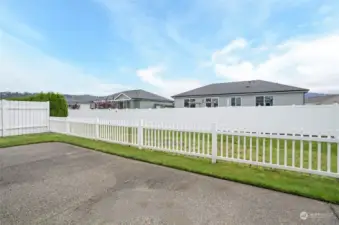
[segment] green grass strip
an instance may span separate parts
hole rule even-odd
[[[156,151],[141,149],[115,144],[59,134],[49,134],[42,134],[15,136],[0,138],[0,148],[22,145],[50,142],[59,142],[66,143],[103,152],[128,158],[187,171],[214,177],[238,182],[292,194],[329,202],[339,204],[339,180],[334,178],[325,177],[281,170],[277,170],[229,162],[219,162],[212,165],[210,160],[206,159],[191,157]]]

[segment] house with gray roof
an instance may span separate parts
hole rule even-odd
[[[136,90],[129,90],[121,92],[116,93],[107,97],[106,101],[113,102],[116,107],[114,108],[124,109],[128,108],[129,109],[142,109],[157,108],[174,107],[174,101],[153,93],[139,89]]]
[[[190,108],[201,107],[214,107],[237,106],[267,106],[290,105],[301,105],[305,104],[305,95],[309,90],[304,88],[296,87],[272,82],[261,80],[253,80],[249,81],[246,81],[211,84],[188,91],[172,96],[174,100],[176,109],[186,107]]]
[[[306,99],[306,104],[309,105],[324,105],[339,104],[339,94],[332,94],[330,95],[326,95],[310,97]]]

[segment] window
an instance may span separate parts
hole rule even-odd
[[[196,99],[190,99],[190,108],[195,108],[196,105],[195,100]]]
[[[212,106],[211,99],[212,98],[207,98],[205,99],[206,101],[206,107],[211,107]]]
[[[187,99],[184,99],[184,107],[187,108],[189,107],[189,101],[191,100]]]
[[[256,99],[256,106],[263,106],[264,104],[264,96],[257,96]]]
[[[273,96],[257,96],[256,99],[256,106],[273,106]]]
[[[218,102],[219,98],[207,98],[205,99],[206,103],[206,105],[205,103],[206,107],[218,107]]]
[[[265,96],[265,106],[273,106],[273,96]]]
[[[231,106],[241,106],[241,97],[232,97],[231,100]]]
[[[196,106],[195,99],[184,99],[184,107],[187,108],[195,108]]]
[[[212,101],[212,107],[218,107],[218,100],[220,99],[216,98],[213,98]]]

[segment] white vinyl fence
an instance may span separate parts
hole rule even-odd
[[[82,119],[68,118],[50,118],[50,128],[52,132],[62,133],[82,137],[138,147],[141,148],[150,149],[198,157],[210,158],[214,164],[218,160],[242,163],[287,170],[327,176],[339,178],[339,141],[337,132],[335,136],[331,130],[327,135],[322,134],[316,135],[310,135],[300,130],[294,133],[268,132],[256,131],[240,129],[229,129],[228,124],[207,123],[194,125],[187,123],[181,123],[150,121],[140,119],[132,120],[112,120],[93,118]],[[256,118],[257,123],[261,122],[260,118]]]
[[[226,125],[228,129],[234,130],[243,129],[252,131],[256,131],[272,133],[294,133],[302,131],[306,133],[318,135],[319,134],[327,135],[330,131],[334,137],[337,133],[337,129],[339,129],[339,105],[302,105],[300,106],[283,106],[261,107],[230,107],[208,108],[179,108],[149,109],[113,110],[69,110],[69,117],[74,118],[98,118],[110,120],[136,120],[142,120],[152,121],[160,123],[162,122],[174,124],[198,125],[209,126],[213,123]]]
[[[34,102],[18,101],[14,101],[0,100],[0,132],[1,137],[7,136],[27,134],[47,132],[49,131],[49,102]]]
[[[168,109],[146,110],[133,110],[122,112],[110,112],[109,116],[96,117],[88,116],[84,118],[57,118],[49,117],[49,102],[27,102],[2,100],[0,106],[0,126],[1,136],[5,136],[47,132],[49,131],[120,144],[134,146],[143,149],[150,149],[197,157],[209,158],[214,163],[218,160],[249,164],[339,178],[339,116],[338,105],[324,106],[264,107],[232,107],[212,109]],[[108,113],[99,110],[95,113]]]

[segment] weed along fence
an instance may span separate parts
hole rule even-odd
[[[36,102],[18,101],[14,101],[0,100],[0,134],[2,137],[7,136],[27,134],[49,132],[49,102]]]
[[[329,130],[328,135],[321,134],[317,135],[305,133],[301,130],[294,133],[270,133],[266,132],[234,129],[230,130],[227,125],[214,123],[199,125],[187,125],[180,123],[166,123],[157,121],[137,120],[112,120],[93,118],[82,119],[66,118],[50,118],[50,128],[52,132],[60,133],[138,147],[141,149],[151,149],[185,155],[209,158],[213,163],[218,160],[257,165],[261,166],[327,176],[339,178],[339,143],[338,134]]]

